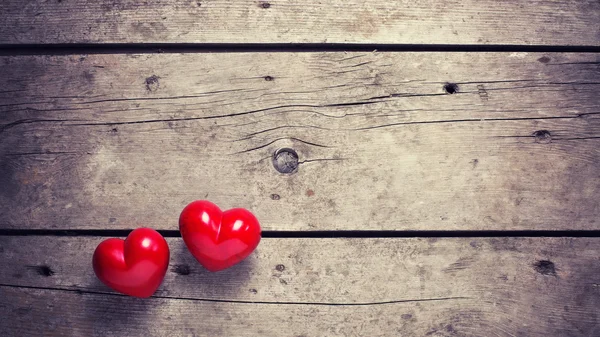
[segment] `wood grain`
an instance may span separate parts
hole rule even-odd
[[[599,73],[598,54],[455,53],[296,53],[238,54],[24,56],[0,58],[0,155],[0,225],[4,228],[78,229],[129,229],[142,225],[162,229],[176,229],[179,212],[191,200],[208,198],[224,208],[243,207],[253,210],[266,230],[528,230],[599,229],[600,164]],[[288,147],[299,153],[298,172],[284,175],[275,170],[271,158],[276,150]],[[446,94],[447,82],[455,83],[458,93]]]
[[[90,267],[91,253],[102,238],[0,237],[0,282],[1,314],[0,329],[4,336],[37,335],[68,336],[148,336],[256,336],[508,336],[595,336],[599,331],[600,293],[598,289],[600,279],[599,240],[586,238],[331,239],[264,239],[256,252],[244,263],[219,273],[210,273],[202,269],[189,254],[179,238],[168,239],[172,252],[171,266],[163,284],[153,299],[144,300],[116,295],[97,281]]]
[[[393,44],[435,44],[566,45],[600,45],[600,4],[595,0],[563,1],[533,0],[525,3],[521,1],[463,0],[382,1],[354,2],[338,0],[316,1],[297,1],[267,0],[263,1],[189,0],[149,1],[113,0],[93,1],[89,0],[49,1],[27,0],[3,0],[0,4],[0,43],[7,44],[66,43],[370,43]]]

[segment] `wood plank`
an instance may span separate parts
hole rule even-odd
[[[258,1],[190,0],[149,1],[111,0],[94,1],[88,0],[51,1],[23,0],[3,0],[0,4],[0,43],[7,44],[40,43],[359,43],[408,44],[592,45],[598,46],[600,42],[600,4],[595,0],[561,1],[533,0],[528,2],[483,0],[443,1],[432,0],[412,1],[346,1],[338,0],[316,1],[293,1],[271,0]]]
[[[182,335],[205,336],[475,336],[595,336],[599,332],[600,294],[598,285],[600,281],[599,239],[591,238],[471,238],[425,239],[264,239],[256,252],[244,263],[219,273],[210,273],[202,269],[189,254],[179,238],[168,239],[172,252],[171,266],[165,281],[153,299],[143,300],[114,295],[94,278],[90,263],[93,249],[103,238],[73,237],[0,237],[0,288],[0,329],[4,335],[103,336],[165,336]]]
[[[292,53],[236,54],[23,56],[0,58],[0,86],[4,91],[0,96],[0,225],[4,228],[87,229],[127,229],[142,225],[162,229],[176,229],[179,211],[191,200],[208,198],[224,208],[245,207],[253,210],[266,230],[522,230],[600,229],[600,166],[599,54],[463,53]],[[275,170],[271,157],[280,148],[293,148],[300,158],[297,172],[285,175]],[[449,94],[444,91],[447,82],[457,83],[457,93]]]

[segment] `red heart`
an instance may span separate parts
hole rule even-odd
[[[164,279],[168,266],[170,254],[168,244],[161,234],[150,228],[140,228],[131,232],[125,240],[114,238],[108,239],[100,243],[93,254],[93,268],[96,275],[104,284],[117,291],[127,295],[144,298],[149,297],[156,291]]]
[[[186,245],[194,257],[207,269],[214,272],[228,268],[240,262],[253,252],[260,242],[261,236],[261,230],[259,222],[253,214],[247,210],[241,208],[231,209],[223,212],[213,203],[203,200],[199,200],[191,203],[185,207],[180,216],[179,223],[180,231]]]

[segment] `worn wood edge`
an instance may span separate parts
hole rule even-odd
[[[510,45],[551,45],[598,46],[600,42],[598,27],[600,8],[596,1],[559,2],[535,1],[524,7],[519,1],[459,1],[441,3],[431,0],[423,2],[388,2],[350,3],[337,0],[301,2],[259,1],[258,2],[173,0],[168,3],[150,1],[141,7],[122,0],[106,3],[81,0],[66,3],[5,0],[0,5],[0,11],[5,13],[0,20],[0,42],[6,44],[71,43],[343,43],[426,44],[487,45],[491,44]]]
[[[344,335],[361,328],[361,335],[402,335],[481,336],[482,331],[498,336],[540,336],[552,334],[580,336],[591,336],[598,331],[599,281],[598,240],[589,238],[331,239],[265,239],[248,261],[225,272],[212,274],[202,270],[185,249],[180,239],[167,239],[172,250],[171,265],[165,281],[154,298],[145,300],[134,299],[114,294],[95,279],[88,260],[99,238],[1,237],[0,242],[0,268],[8,272],[0,273],[0,295],[6,300],[1,307],[0,331],[17,334],[51,331],[57,335],[89,334],[90,330],[106,334],[157,335],[185,331],[199,335],[238,335],[295,336]],[[274,329],[260,322],[279,322]],[[198,321],[199,316],[212,318]],[[28,320],[38,324],[22,324]]]

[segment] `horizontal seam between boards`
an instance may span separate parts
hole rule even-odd
[[[83,54],[127,54],[131,53],[140,54],[167,53],[213,53],[246,52],[264,53],[271,52],[362,52],[367,51],[390,52],[537,52],[541,53],[558,52],[600,53],[600,45],[535,45],[491,44],[484,45],[472,44],[388,44],[366,43],[233,43],[77,43],[45,44],[8,44],[0,45],[0,55],[60,55]]]
[[[442,230],[348,230],[326,231],[278,231],[266,230],[261,233],[263,238],[428,238],[432,237],[445,238],[475,238],[498,237],[600,237],[600,230]],[[125,237],[134,229],[51,229],[0,229],[0,236],[45,236],[68,237]],[[162,230],[157,231],[165,237],[181,237],[179,230]]]

